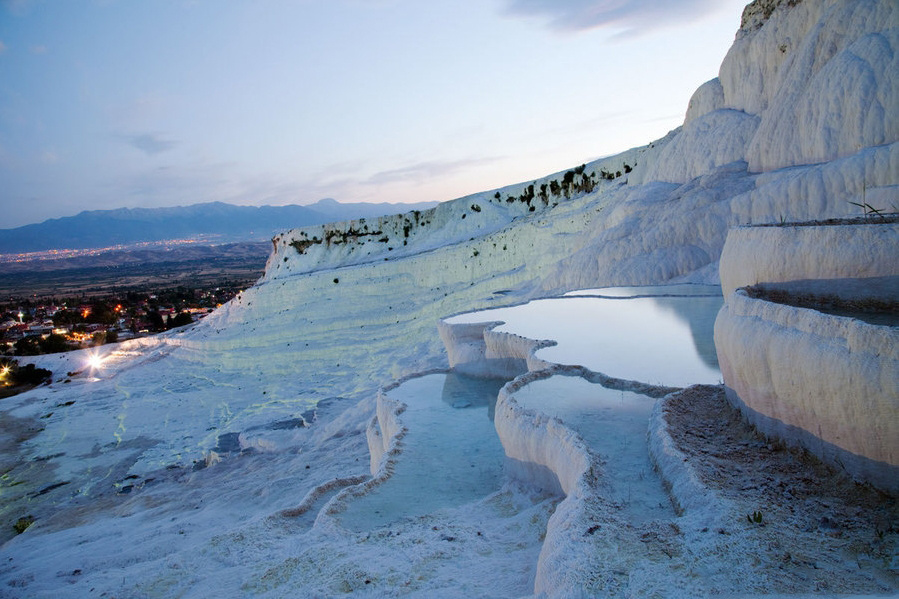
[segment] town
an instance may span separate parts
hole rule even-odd
[[[193,323],[229,300],[243,288],[235,285],[207,288],[193,288],[182,286],[161,290],[116,292],[100,297],[13,297],[0,303],[0,355],[23,356],[66,351],[121,341],[153,334]]]

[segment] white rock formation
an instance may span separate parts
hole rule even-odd
[[[731,230],[721,258],[721,282],[723,295],[727,298],[738,288],[764,283],[773,283],[814,279],[853,279],[899,275],[899,226],[895,223],[880,223],[875,221],[857,221],[853,224],[826,226],[792,225],[753,227],[738,227]]]
[[[725,302],[715,324],[715,343],[729,398],[762,432],[804,446],[824,460],[841,465],[857,479],[899,494],[899,402],[899,328],[826,313],[789,302],[813,302],[815,297],[857,306],[899,304],[896,291],[899,272],[899,224],[862,221],[848,224],[743,227],[731,230],[720,263]],[[762,283],[787,298],[779,303],[749,295],[745,288]]]
[[[527,219],[565,234],[572,255],[551,269],[540,284],[544,292],[603,284],[650,284],[690,275],[712,281],[728,227],[745,224],[829,218],[860,214],[861,210],[849,202],[866,203],[877,209],[895,209],[899,167],[899,88],[894,81],[899,70],[899,6],[887,0],[808,0],[801,2],[768,0],[747,6],[743,25],[716,78],[700,86],[689,103],[683,126],[651,144],[585,165],[584,173],[595,175],[593,193],[574,192],[575,199],[550,195],[547,201],[507,201],[553,180],[562,183],[563,173],[445,203],[430,211],[364,223],[360,221],[291,231],[275,240],[276,247],[267,269],[266,280],[319,268],[411,255],[450,243],[465,243]],[[574,210],[581,211],[576,222],[569,220]]]

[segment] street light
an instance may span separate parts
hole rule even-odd
[[[92,372],[101,369],[103,366],[104,358],[96,353],[91,353],[88,358],[88,365]]]

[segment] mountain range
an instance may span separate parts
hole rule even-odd
[[[329,197],[307,206],[294,205],[278,206],[241,206],[218,202],[201,203],[192,205],[160,208],[123,208],[111,210],[84,211],[74,216],[50,219],[43,222],[10,229],[0,229],[0,253],[15,253],[41,251],[56,249],[77,249],[98,248],[147,242],[203,237],[216,243],[267,240],[276,234],[291,228],[359,218],[369,218],[413,210],[422,210],[435,206],[436,201],[413,204],[365,203],[341,203]]]

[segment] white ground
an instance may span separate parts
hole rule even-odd
[[[373,411],[373,400],[324,402],[312,427],[299,427],[291,418],[310,417],[303,402],[259,401],[284,388],[191,361],[192,352],[182,345],[149,344],[110,359],[96,377],[83,373],[2,401],[5,468],[2,507],[7,524],[28,513],[38,518],[32,527],[3,545],[0,578],[4,593],[12,597],[102,596],[111,597],[332,596],[351,591],[364,596],[530,596],[548,519],[560,497],[510,483],[482,500],[356,533],[339,527],[333,518],[314,518],[340,484],[302,514],[289,514],[313,488],[336,479],[369,474],[364,429]],[[709,393],[708,409],[672,420],[674,432],[708,488],[725,495],[727,521],[702,532],[705,515],[688,512],[660,529],[657,521],[635,525],[600,503],[589,507],[603,533],[582,531],[592,550],[574,561],[591,572],[588,589],[617,596],[635,592],[687,597],[708,593],[887,593],[899,589],[895,502],[855,487],[803,458],[772,470],[770,459],[795,459],[791,453],[774,451],[742,428],[720,399]],[[41,358],[59,372],[73,371],[85,356],[76,353]],[[221,433],[242,431],[238,445],[213,454]],[[764,526],[751,525],[742,519],[757,509],[764,513]],[[173,339],[210,334],[211,321],[196,332],[174,334]],[[771,494],[786,487],[793,496]],[[727,434],[737,440],[718,445]]]

